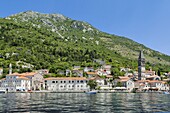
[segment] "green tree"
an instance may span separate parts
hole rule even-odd
[[[95,89],[97,85],[97,82],[93,80],[89,80],[87,84],[88,85],[90,86],[90,90]]]
[[[117,86],[116,84],[117,87],[122,87],[123,86],[121,82],[117,82]]]
[[[168,83],[166,84],[169,84],[170,86],[170,80],[166,82]]]
[[[157,71],[159,72],[157,72],[159,77],[161,76],[160,70]]]

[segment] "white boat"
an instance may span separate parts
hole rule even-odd
[[[95,91],[89,91],[85,93],[87,94],[96,94],[98,92],[94,90]]]
[[[2,89],[0,89],[0,93],[6,93],[6,90]]]
[[[163,94],[170,94],[170,92],[168,92],[164,91]]]

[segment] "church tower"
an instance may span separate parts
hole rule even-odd
[[[145,75],[145,58],[143,54],[143,51],[140,51],[140,52],[138,60],[138,80],[142,80]]]

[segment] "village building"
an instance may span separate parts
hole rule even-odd
[[[111,73],[111,65],[102,65],[104,66],[100,66],[102,67],[96,70],[96,71],[98,75],[103,76],[110,75]]]
[[[135,89],[140,92],[148,91],[150,87],[149,82],[148,84],[149,80],[138,80],[136,81],[135,82]]]
[[[16,73],[6,75],[6,78],[3,80],[1,80],[1,87],[6,87],[6,89],[11,90],[9,91],[24,90],[42,90],[44,86],[43,85],[43,79],[44,79],[42,75],[38,73],[32,72],[29,72],[25,73],[20,73],[22,74]]]
[[[29,78],[31,87],[31,90],[40,90],[44,89],[43,83],[44,85],[43,81],[44,83],[44,78],[42,74],[35,72],[28,72],[26,73],[22,73],[17,75],[22,76]]]
[[[111,90],[113,85],[112,82],[108,81],[108,78],[101,78],[101,77],[97,75],[94,77],[90,78],[90,80],[93,80],[97,82],[97,87],[96,88],[100,90]]]
[[[119,79],[114,80],[114,86],[115,86],[114,90],[121,91],[126,91],[130,92],[135,88],[135,84],[133,80],[131,78],[123,76],[119,76]]]
[[[161,78],[157,75],[154,75],[146,77],[146,80],[161,80]]]
[[[48,78],[44,79],[45,87],[46,90],[57,92],[58,91],[85,91],[89,90],[89,87],[87,85],[88,80],[84,77],[50,77],[52,78]]]
[[[72,73],[70,69],[66,69],[66,73],[65,71],[66,76],[71,76]]]
[[[169,86],[170,85],[166,84],[166,82],[158,80],[139,80],[135,82],[135,87],[137,90],[138,91],[168,91],[169,90]]]
[[[108,75],[112,74],[111,73],[111,65],[103,65],[102,67],[105,72],[107,72]]]
[[[76,77],[83,77],[83,72],[84,71],[75,69],[73,70],[72,71],[72,75]]]
[[[157,91],[165,91],[169,90],[169,85],[162,81],[154,80],[150,81],[149,80],[150,89],[148,90]]]
[[[42,70],[37,70],[38,73],[42,75],[49,74],[49,70],[47,69],[40,69]]]
[[[91,78],[96,76],[99,75],[95,72],[86,72],[87,78]]]
[[[77,77],[83,77],[83,70],[79,70],[81,69],[81,66],[74,66],[72,71],[71,74],[72,76]]]
[[[145,71],[145,77],[148,77],[156,75],[156,72],[154,71],[150,68],[150,69]]]
[[[1,79],[1,88],[3,88],[10,92],[11,90],[11,92],[20,91],[27,91],[31,89],[30,81],[27,77],[21,76],[16,75],[19,73],[12,73],[14,74],[10,74],[6,75],[6,78]]]
[[[94,68],[92,67],[85,67],[84,70],[84,72],[94,72]]]

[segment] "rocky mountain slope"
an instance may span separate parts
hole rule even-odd
[[[105,63],[113,65],[113,67],[129,67],[137,70],[137,60],[139,52],[142,49],[146,58],[147,68],[151,67],[156,70],[167,71],[169,70],[168,66],[170,65],[170,56],[161,53],[148,48],[143,45],[133,41],[127,38],[109,34],[98,30],[91,25],[86,22],[79,21],[73,20],[60,14],[43,14],[36,12],[31,11],[27,11],[4,18],[0,18],[0,55],[1,67],[7,67],[11,61],[14,69],[18,70],[22,69],[21,66],[15,65],[18,61],[22,64],[26,63],[31,65],[32,70],[33,69],[49,68],[56,69],[66,69],[72,67],[73,65],[90,66],[99,66],[101,61],[105,61]],[[25,66],[29,68],[30,66]]]

